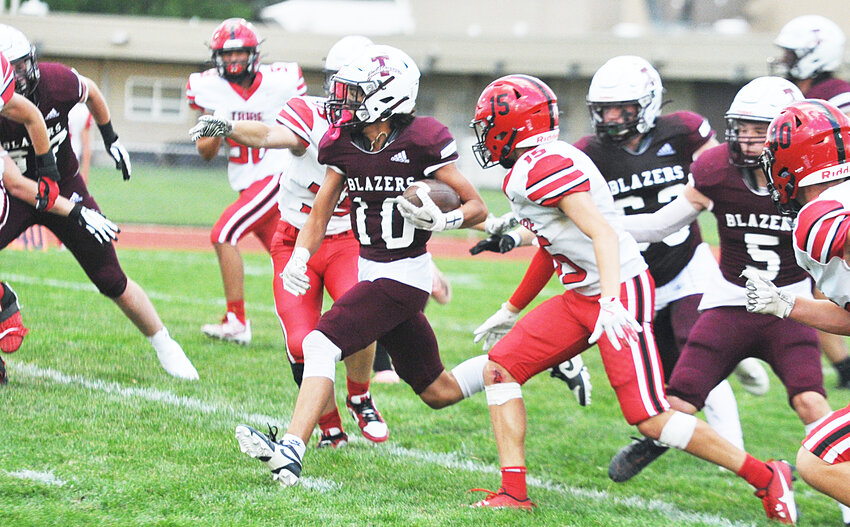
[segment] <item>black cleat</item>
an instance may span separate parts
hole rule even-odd
[[[669,449],[669,447],[658,444],[655,440],[645,437],[639,438],[631,438],[635,441],[620,449],[611,460],[609,467],[609,478],[616,482],[624,482],[630,479],[639,473],[647,466]]]

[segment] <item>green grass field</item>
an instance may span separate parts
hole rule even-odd
[[[97,293],[67,251],[2,251],[2,278],[11,282],[22,297],[25,321],[31,332],[20,351],[7,358],[11,382],[0,390],[5,423],[0,428],[0,517],[4,526],[381,525],[723,526],[728,525],[769,525],[759,501],[745,481],[680,452],[669,452],[632,481],[617,485],[607,478],[608,459],[636,432],[624,422],[594,347],[584,354],[594,385],[592,407],[580,408],[562,383],[540,374],[523,389],[529,416],[527,452],[531,496],[539,506],[533,513],[468,509],[480,496],[465,493],[472,487],[499,487],[497,455],[483,394],[441,411],[430,410],[404,385],[373,385],[373,395],[391,429],[389,442],[375,446],[360,438],[353,421],[343,416],[353,443],[341,451],[308,450],[302,486],[285,490],[273,481],[265,465],[241,454],[232,433],[237,424],[285,426],[296,395],[272,301],[271,267],[266,254],[245,254],[247,308],[253,321],[254,341],[249,348],[208,340],[199,331],[200,325],[220,317],[223,307],[218,266],[212,252],[121,250],[118,254],[127,273],[147,291],[173,336],[181,343],[202,376],[198,383],[176,381],[162,370],[151,347],[112,303]],[[445,259],[438,262],[453,284],[454,298],[448,306],[428,305],[427,314],[438,336],[445,365],[450,368],[481,351],[472,341],[472,331],[508,297],[524,270],[524,263]],[[774,376],[767,396],[751,397],[733,379],[748,449],[758,457],[794,458],[804,429],[787,404],[783,388]],[[126,184],[116,177],[101,190],[96,179],[91,188],[106,212],[123,223],[135,208],[146,223],[154,212],[171,218],[172,206],[188,202],[174,196],[173,186],[155,198],[135,192],[132,206],[123,205],[110,188],[139,184],[137,176]],[[802,526],[841,525],[836,504],[798,480],[796,486]],[[850,392],[832,390],[836,377],[831,369],[824,371],[833,408],[848,404]],[[205,202],[213,221],[222,206]],[[550,283],[542,298],[561,292]]]

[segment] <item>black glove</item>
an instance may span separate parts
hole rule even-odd
[[[469,249],[470,254],[475,255],[485,251],[489,251],[501,253],[505,253],[511,251],[516,247],[517,243],[516,239],[510,234],[493,235],[477,243],[476,245]]]
[[[36,164],[36,174],[37,178],[46,177],[57,183],[61,181],[61,176],[56,165],[55,157],[52,151],[48,151],[46,153],[35,156]]]
[[[39,211],[47,211],[51,209],[60,193],[57,183],[48,177],[45,176],[38,179],[38,190],[36,196],[35,210]]]
[[[128,152],[124,146],[118,141],[118,137],[114,130],[110,121],[103,125],[98,125],[106,150],[115,162],[116,168],[120,170],[125,181],[130,179],[132,170]]]

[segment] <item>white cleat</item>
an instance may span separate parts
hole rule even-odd
[[[734,373],[743,387],[747,392],[757,396],[765,395],[769,389],[769,378],[767,372],[759,361],[752,356],[741,361],[735,368]]]
[[[244,324],[238,319],[234,313],[228,312],[220,324],[206,324],[202,326],[201,331],[209,337],[236,343],[242,345],[249,345],[252,339],[251,324],[250,320],[246,320]]]
[[[189,380],[195,380],[199,379],[199,374],[189,359],[185,354],[180,344],[169,336],[167,329],[163,328],[159,333],[149,339],[157,352],[157,356],[163,368],[171,375],[178,378]]]
[[[276,441],[276,427],[269,426],[270,437],[263,433],[258,431],[247,425],[238,425],[235,430],[235,435],[242,452],[251,457],[264,462],[272,472],[272,478],[286,488],[298,484],[302,468],[302,458],[306,447],[299,437],[287,434],[280,442]]]

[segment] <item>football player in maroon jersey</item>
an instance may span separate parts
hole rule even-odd
[[[805,100],[789,106],[771,122],[761,160],[772,197],[782,213],[796,218],[792,238],[797,263],[814,278],[816,285],[830,300],[814,299],[784,290],[751,269],[745,272],[748,311],[794,320],[822,330],[850,336],[850,275],[848,269],[850,214],[850,161],[847,156],[850,145],[850,119],[831,103],[815,100]],[[844,523],[850,525],[850,484],[850,406],[826,416],[809,432],[797,454],[797,470],[807,483],[844,504]]]
[[[326,173],[326,167],[317,162],[319,143],[330,126],[325,117],[326,98],[298,95],[289,99],[278,114],[276,124],[271,125],[257,120],[232,120],[218,116],[205,114],[189,132],[193,140],[200,138],[226,138],[229,142],[254,149],[286,148],[294,154],[294,159],[281,178],[278,196],[279,221],[270,248],[275,274],[273,286],[276,310],[284,333],[287,355],[296,385],[301,386],[304,367],[303,340],[314,328],[322,313],[325,290],[335,300],[357,283],[357,272],[359,245],[352,232],[348,217],[349,201],[344,200],[335,207],[320,248],[310,261],[309,272],[313,287],[304,295],[296,295],[286,290],[279,276],[292,255],[299,231],[304,227]],[[388,438],[389,430],[374,402],[369,390],[374,344],[370,343],[367,348],[345,359],[348,394],[347,405],[365,437],[374,442],[383,442]],[[333,45],[324,61],[328,77],[362,53],[373,42],[365,37],[353,35],[342,39]],[[348,442],[334,398],[329,398],[318,422],[321,434],[317,447],[344,447]]]
[[[773,43],[784,51],[782,57],[769,59],[769,67],[774,74],[783,75],[798,86],[806,98],[814,98],[826,100],[837,107],[846,114],[850,115],[850,82],[835,77],[835,72],[842,63],[846,38],[840,27],[828,18],[818,15],[803,15],[790,20],[780,31]],[[836,369],[839,378],[838,388],[850,389],[850,357],[844,337],[819,330],[819,336],[821,349]],[[815,290],[815,298],[826,299],[820,291]]]
[[[78,163],[70,145],[68,133],[68,113],[76,103],[86,102],[99,128],[107,150],[126,180],[131,175],[130,158],[113,130],[108,107],[97,85],[90,79],[59,63],[37,63],[34,48],[20,31],[7,25],[0,25],[0,46],[15,70],[15,90],[32,101],[43,115],[56,156],[57,175],[54,185],[45,185],[41,174],[43,161],[26,139],[26,128],[8,118],[0,118],[0,141],[26,177],[33,180],[41,178],[40,189],[53,187],[45,197],[40,191],[40,202],[34,205],[11,198],[7,223],[0,233],[0,248],[4,247],[32,225],[39,224],[49,228],[73,255],[100,292],[112,300],[151,343],[163,368],[173,376],[191,380],[198,379],[198,373],[178,343],[170,336],[146,294],[138,284],[128,278],[121,268],[113,244],[101,243],[82,230],[71,220],[41,212],[57,194],[72,199],[87,210],[98,211],[98,207],[78,172]]]
[[[303,341],[304,365],[303,380],[288,431],[280,441],[240,424],[235,430],[242,452],[264,461],[282,486],[296,485],[301,473],[305,445],[333,388],[335,363],[377,341],[386,346],[400,377],[432,408],[443,408],[483,389],[483,367],[487,356],[473,358],[447,372],[442,365],[435,335],[422,310],[432,290],[432,262],[426,244],[432,232],[464,227],[482,222],[488,213],[480,195],[456,167],[457,150],[455,141],[446,127],[433,118],[413,116],[419,81],[419,69],[403,51],[389,46],[372,46],[333,76],[332,92],[324,108],[331,127],[319,144],[318,163],[329,166],[305,225],[298,234],[292,255],[280,275],[285,289],[295,295],[303,295],[312,287],[307,264],[320,247],[328,225],[344,189],[350,198],[350,225],[359,245],[358,283],[339,298]],[[419,208],[400,197],[408,186],[425,178],[435,178],[449,184],[460,196],[462,206],[444,214],[425,193]]]
[[[627,227],[639,241],[652,241],[663,237],[695,219],[702,210],[710,210],[717,219],[720,244],[720,273],[707,274],[703,279],[708,285],[699,306],[701,311],[670,377],[668,388],[671,404],[680,411],[694,414],[704,406],[707,393],[731,372],[739,361],[747,357],[755,357],[769,363],[785,386],[789,403],[809,432],[832,410],[826,401],[816,332],[792,321],[782,321],[746,312],[745,280],[740,275],[744,270],[774,280],[789,294],[811,296],[812,283],[795,262],[791,241],[791,222],[775,212],[765,176],[758,168],[758,161],[770,121],[787,105],[801,99],[802,95],[791,82],[779,77],[760,77],[740,89],[727,112],[727,143],[709,150],[691,166],[692,180],[676,200],[655,213],[633,216]],[[639,448],[633,444],[622,449],[612,460],[625,474],[634,475],[658,456],[638,455]]]

